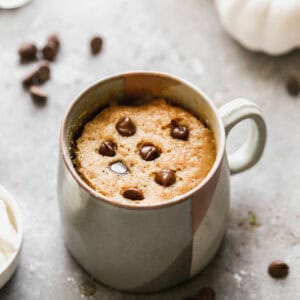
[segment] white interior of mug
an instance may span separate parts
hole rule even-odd
[[[172,103],[182,107],[191,112],[207,124],[206,125],[213,130],[217,146],[217,156],[214,165],[204,180],[198,186],[186,193],[173,198],[163,203],[144,206],[131,206],[135,209],[148,207],[158,207],[171,204],[187,198],[193,193],[204,185],[212,176],[221,162],[224,153],[225,143],[225,133],[223,124],[218,114],[217,109],[211,100],[202,92],[197,88],[184,80],[168,74],[155,72],[129,72],[106,78],[94,84],[87,89],[76,98],[67,111],[62,124],[61,133],[61,149],[64,161],[68,169],[78,184],[82,187],[94,197],[116,205],[116,203],[101,195],[88,186],[80,177],[72,163],[73,150],[75,146],[75,141],[80,134],[85,124],[104,108],[109,105],[116,104],[123,104],[136,105],[159,97],[167,99]],[[119,202],[117,206],[123,206]]]

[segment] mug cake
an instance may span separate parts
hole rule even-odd
[[[216,158],[216,145],[213,132],[205,123],[183,108],[173,105],[164,99],[155,99],[148,103],[137,106],[113,105],[104,109],[90,121],[86,123],[79,137],[76,141],[73,162],[77,171],[85,182],[98,193],[113,201],[134,205],[159,203],[183,194],[194,188],[205,178],[212,167]]]

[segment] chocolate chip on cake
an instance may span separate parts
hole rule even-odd
[[[36,60],[37,56],[37,47],[32,43],[24,43],[19,47],[18,52],[20,57],[20,61],[23,62],[31,61]]]
[[[274,278],[279,279],[285,278],[288,274],[289,270],[289,266],[284,262],[280,260],[276,260],[276,261],[271,262],[268,268],[268,272],[270,276]]]
[[[33,100],[39,102],[39,103],[44,102],[47,100],[48,96],[48,94],[46,93],[38,87],[36,86],[32,86],[29,88],[29,92]]]
[[[189,135],[189,131],[187,127],[183,125],[180,125],[176,120],[172,120],[171,123],[171,128],[170,133],[171,135],[174,139],[187,140]]]
[[[163,169],[160,171],[155,173],[155,181],[159,184],[163,186],[169,186],[175,183],[176,182],[176,178],[175,173],[173,170],[167,169]]]
[[[116,125],[116,128],[120,135],[125,136],[131,136],[135,134],[136,132],[136,127],[135,125],[129,117],[124,117],[120,118]]]
[[[125,191],[124,190],[123,196],[128,199],[133,200],[143,200],[144,198],[143,192],[140,190],[136,188],[130,188]]]
[[[141,147],[139,152],[141,157],[145,160],[147,161],[151,161],[155,159],[160,156],[160,152],[157,147],[151,144],[146,144]]]
[[[49,80],[50,76],[50,68],[48,63],[44,62],[42,63],[41,63],[37,69],[28,75],[23,79],[22,83],[25,88],[28,88],[33,85],[40,85]]]
[[[103,43],[103,39],[101,37],[97,36],[96,36],[92,38],[90,42],[91,53],[94,55],[96,55],[101,52]]]
[[[215,300],[215,293],[213,289],[209,287],[205,287],[201,289],[200,289],[198,293],[197,294],[196,299],[199,300]]]
[[[128,169],[122,161],[118,161],[111,163],[109,166],[110,170],[115,173],[121,175],[123,175],[129,173],[129,170]]]
[[[287,79],[286,84],[286,88],[288,93],[292,96],[297,96],[300,92],[300,82],[296,76],[292,75],[290,75]]]
[[[104,156],[109,156],[111,157],[116,155],[116,148],[117,148],[116,144],[111,141],[107,140],[109,141],[105,141],[101,144],[99,149],[99,153]]]

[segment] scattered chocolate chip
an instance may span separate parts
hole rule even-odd
[[[117,174],[122,175],[129,173],[129,171],[127,167],[120,161],[116,161],[109,165],[111,171]]]
[[[140,155],[143,159],[147,161],[151,161],[155,159],[160,156],[160,152],[157,147],[151,144],[144,144],[140,149]]]
[[[271,277],[278,279],[285,278],[288,274],[289,270],[289,266],[284,262],[280,260],[276,260],[276,261],[271,262],[268,268],[268,272]]]
[[[45,102],[47,100],[48,96],[48,94],[46,93],[38,87],[36,86],[32,86],[29,88],[29,92],[31,96],[34,101],[43,102]]]
[[[292,96],[297,96],[300,92],[300,83],[297,77],[293,75],[290,75],[287,79],[286,84],[286,88],[288,93]]]
[[[37,56],[37,47],[32,43],[24,43],[19,47],[18,51],[20,58],[21,62],[24,62],[36,60]]]
[[[97,288],[94,282],[88,280],[80,284],[79,289],[81,295],[88,297],[92,296],[96,293],[97,289]]]
[[[56,46],[54,42],[47,42],[47,44],[42,48],[42,52],[43,58],[49,61],[54,61],[56,57],[58,52],[58,48]]]
[[[128,199],[133,200],[143,200],[144,198],[143,192],[141,190],[134,188],[130,188],[125,191],[124,190],[123,196]]]
[[[48,63],[44,62],[42,63],[41,63],[37,69],[24,78],[22,82],[24,87],[27,88],[28,88],[33,85],[40,85],[49,80],[50,76],[50,68]]]
[[[90,42],[91,53],[94,55],[96,55],[101,52],[103,43],[103,39],[101,37],[97,36],[95,37],[93,37]]]
[[[109,141],[105,141],[100,145],[99,152],[100,154],[104,156],[109,156],[111,157],[116,155],[116,144],[111,141],[107,140]]]
[[[42,48],[42,52],[43,58],[49,61],[54,61],[58,53],[58,51],[60,47],[60,42],[59,38],[57,34],[53,34],[48,37],[46,45]]]
[[[200,289],[196,297],[196,300],[215,300],[215,293],[213,289],[209,287],[205,287],[201,289]]]
[[[176,120],[172,120],[171,123],[171,129],[170,133],[173,138],[183,140],[187,140],[189,135],[189,131],[187,127],[183,125],[180,125]]]
[[[129,117],[124,117],[120,118],[116,125],[116,128],[120,135],[125,136],[131,136],[135,134],[136,132],[136,127],[135,125]]]
[[[175,173],[173,170],[167,169],[162,169],[162,170],[156,173],[155,174],[155,181],[159,184],[163,186],[169,186],[175,183],[176,182],[176,178]]]
[[[55,47],[56,45],[57,51],[60,47],[60,40],[58,35],[56,34],[52,34],[48,37],[47,41],[50,42],[54,43]]]

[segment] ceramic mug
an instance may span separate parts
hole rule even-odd
[[[196,87],[182,79],[166,74],[154,72],[129,72],[110,77],[100,81],[90,87],[78,96],[68,110],[62,123],[60,138],[60,154],[58,178],[58,198],[66,246],[81,266],[99,281],[117,289],[136,292],[151,292],[161,290],[178,284],[192,277],[202,270],[214,256],[223,238],[228,216],[230,197],[230,174],[237,173],[249,168],[257,162],[262,154],[266,139],[266,126],[260,110],[252,101],[245,99],[233,100],[218,110],[211,100]],[[175,104],[182,106],[200,117],[214,131],[217,147],[217,155],[214,165],[204,180],[196,187],[184,194],[164,202],[148,205],[128,205],[112,201],[94,191],[81,179],[72,163],[72,150],[76,139],[85,123],[104,107],[110,104],[136,104],[157,97],[169,99]],[[252,120],[251,132],[242,146],[234,153],[227,158],[225,147],[226,137],[231,129],[238,123],[246,119]]]

